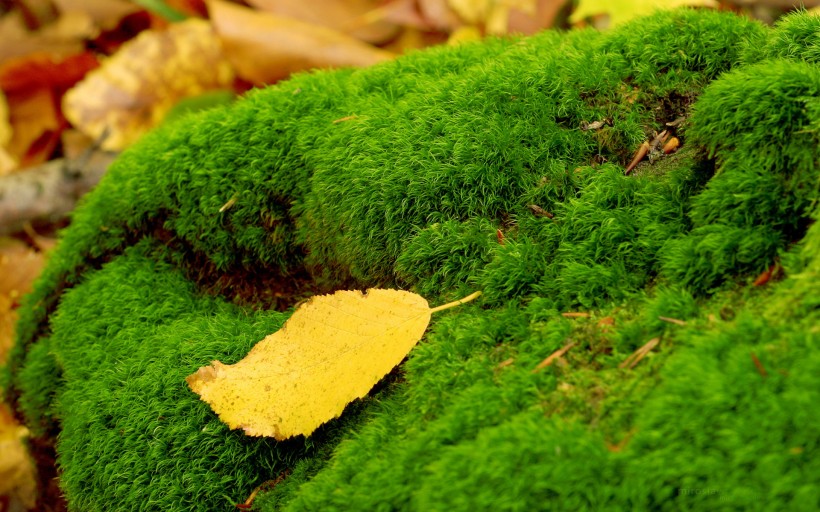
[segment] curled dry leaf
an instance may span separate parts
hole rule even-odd
[[[9,153],[17,163],[18,168],[22,168],[42,163],[48,160],[59,142],[61,132],[64,127],[65,123],[56,105],[57,100],[55,91],[47,87],[33,89],[25,93],[14,94],[14,101],[9,102],[9,117],[13,131],[11,139],[7,146]]]
[[[399,26],[386,20],[384,16],[369,17],[369,14],[380,8],[382,2],[378,0],[312,0],[308,2],[301,0],[247,0],[250,5],[262,11],[339,31],[362,41],[373,44],[383,43],[396,35],[399,30]]]
[[[339,291],[334,294],[316,297],[299,307],[281,329],[262,340],[238,364],[226,365],[216,361],[186,378],[191,389],[200,395],[229,427],[242,429],[247,435],[272,437],[282,440],[301,434],[308,436],[322,424],[340,415],[348,403],[367,394],[377,382],[399,364],[426,331],[432,313],[474,299],[480,291],[460,301],[431,309],[423,297],[409,292],[384,289],[370,289],[365,295],[358,291]]]
[[[9,507],[1,510],[31,510],[35,506],[36,490],[35,478],[33,465],[25,447],[24,441],[28,434],[27,429],[15,423],[12,413],[5,404],[0,403],[0,455],[0,496],[10,501],[5,501],[5,505]]]
[[[0,90],[0,176],[6,174],[12,170],[17,166],[17,162],[9,153],[7,149],[8,144],[11,140],[12,134],[12,129],[9,120],[9,115],[8,104],[2,90]]]
[[[45,263],[45,253],[35,251],[19,240],[13,238],[1,237],[0,242],[0,365],[4,361],[8,350],[11,346],[13,341],[13,327],[17,318],[15,309],[20,297],[31,290],[32,283],[41,271]]]
[[[289,76],[295,72],[315,68],[330,68],[350,66],[365,67],[393,58],[394,54],[371,46],[341,32],[269,13],[259,12],[220,0],[213,0],[208,3],[211,18],[225,48],[225,52],[240,76],[258,85],[273,83]]]
[[[230,88],[234,78],[232,67],[223,54],[220,43],[209,23],[201,20],[193,19],[171,25],[166,31],[148,30],[123,46],[117,53],[68,92],[63,101],[63,110],[67,118],[78,128],[93,139],[98,139],[107,130],[103,148],[107,150],[117,150],[125,148],[162,120],[165,115],[180,99],[213,90]]]

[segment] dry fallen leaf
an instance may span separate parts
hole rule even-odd
[[[22,168],[42,163],[49,160],[59,141],[60,133],[66,124],[57,107],[55,93],[50,87],[33,88],[26,93],[19,93],[9,98],[9,118],[13,131],[11,139],[7,146],[9,153],[17,163],[18,167]]]
[[[535,0],[535,12],[525,12],[514,8],[510,10],[509,14],[508,31],[514,33],[533,34],[541,30],[554,26],[557,18],[569,0]]]
[[[8,152],[7,147],[12,137],[12,128],[9,119],[9,111],[7,101],[1,89],[0,92],[0,176],[6,174],[17,167],[17,162]]]
[[[8,501],[0,500],[0,510],[30,510],[35,506],[36,484],[33,465],[25,447],[24,440],[28,435],[27,429],[15,423],[12,413],[5,404],[0,403],[0,455],[0,496]]]
[[[52,0],[53,3],[62,14],[80,12],[90,17],[95,25],[99,27],[108,28],[112,27],[121,19],[127,15],[139,10],[140,6],[135,3],[124,0]]]
[[[371,21],[365,16],[380,7],[381,0],[312,0],[308,2],[301,0],[247,0],[250,5],[262,11],[316,25],[333,29],[372,44],[381,44],[395,36],[399,28],[395,23],[390,23],[383,18]]]
[[[536,0],[448,0],[448,4],[459,16],[465,22],[471,25],[484,25],[488,34],[502,34],[507,33],[510,11],[514,9],[533,16],[536,10]]]
[[[295,72],[315,68],[330,68],[350,66],[365,67],[393,58],[394,54],[371,46],[338,31],[289,18],[252,10],[222,0],[213,0],[208,3],[210,15],[215,28],[221,39],[228,57],[241,77],[257,85],[270,84],[287,77]]]
[[[477,292],[459,301],[431,309],[423,297],[409,292],[383,289],[370,289],[366,295],[358,291],[339,291],[334,294],[315,297],[297,309],[283,327],[257,344],[244,359],[233,365],[225,365],[216,360],[186,378],[191,389],[201,396],[231,429],[240,428],[249,436],[270,436],[282,440],[301,434],[307,436],[324,423],[340,415],[348,403],[367,394],[377,382],[399,364],[424,333],[433,312],[457,305],[480,296]]]
[[[63,99],[63,111],[72,124],[97,141],[107,129],[103,150],[120,150],[130,145],[144,133],[161,122],[165,114],[182,98],[217,89],[226,89],[232,86],[234,75],[230,64],[223,55],[220,43],[209,23],[202,20],[193,19],[171,25],[166,31],[150,30],[142,32],[138,37],[122,46],[119,51],[69,91]]]
[[[0,401],[0,510],[29,510],[35,506],[36,484],[34,467],[25,447],[25,439],[28,435],[28,430],[17,424],[10,409]],[[17,319],[16,306],[21,294],[30,291],[32,283],[45,263],[45,254],[34,251],[18,239],[0,237],[0,365],[4,364],[13,340],[14,325]]]

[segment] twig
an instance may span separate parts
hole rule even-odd
[[[333,124],[336,124],[356,119],[358,118],[358,116],[354,114],[355,115],[351,115],[340,118],[332,121]]]
[[[276,486],[290,474],[292,470],[288,469],[278,475],[276,479],[264,482],[253,490],[251,494],[245,502],[241,504],[235,504],[236,508],[246,510],[251,509],[254,501],[259,492],[263,490],[269,490]]]
[[[481,295],[482,291],[479,290],[467,296],[462,299],[458,300],[442,305],[430,309],[430,313],[436,312],[455,307],[475,299]]]
[[[565,318],[589,318],[590,314],[586,312],[565,312],[560,314]]]
[[[665,322],[681,326],[686,326],[687,324],[685,321],[673,318],[663,316],[659,316],[658,319]]]
[[[52,222],[63,218],[74,209],[79,198],[94,187],[105,173],[117,154],[100,150],[95,150],[75,161],[63,159],[54,160],[45,164],[0,177],[0,235],[16,232],[22,229],[26,223],[41,220]]]
[[[631,369],[635,367],[639,361],[643,359],[660,341],[660,337],[657,337],[652,339],[643,346],[638,349],[619,365],[620,369],[627,368]]]
[[[769,375],[768,374],[765,368],[754,352],[750,352],[751,357],[755,366],[760,374],[765,378]]]
[[[650,149],[650,145],[649,141],[645,141],[639,148],[636,152],[631,163],[627,166],[625,170],[625,174],[630,174],[633,169],[637,166],[639,162],[645,158],[648,153]]]
[[[561,357],[569,350],[576,345],[576,342],[572,341],[566,345],[553,353],[537,365],[532,371],[532,373],[536,373],[545,368],[549,366],[556,360]]]

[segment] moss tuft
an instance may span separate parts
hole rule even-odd
[[[24,302],[16,343],[2,379],[6,395],[46,447],[55,433],[61,485],[71,510],[229,510],[265,481],[282,480],[257,498],[258,510],[524,510],[535,509],[674,510],[810,510],[817,501],[818,348],[820,249],[818,146],[820,79],[816,66],[815,17],[793,14],[772,29],[728,13],[680,9],[637,20],[611,32],[553,32],[419,52],[367,69],[306,74],[161,128],[121,156],[98,188],[84,199],[34,291]],[[377,285],[412,287],[435,304],[474,287],[484,290],[484,300],[437,314],[424,340],[375,391],[309,437],[279,443],[230,432],[185,385],[184,377],[212,359],[233,363],[289,316],[280,310],[314,291]],[[684,142],[672,157],[655,151],[628,176],[624,170],[638,146],[666,128]],[[781,261],[764,286],[758,274]]]

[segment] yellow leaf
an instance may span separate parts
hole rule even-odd
[[[512,8],[531,15],[535,13],[537,0],[448,0],[448,4],[459,16],[465,22],[472,25],[484,25],[489,34],[502,34],[507,32],[509,14]]]
[[[670,9],[685,6],[717,7],[718,3],[714,0],[583,0],[579,0],[577,7],[570,17],[570,21],[574,23],[581,21],[585,18],[604,14],[609,16],[609,27],[616,26],[636,17],[650,14],[657,9]]]
[[[245,358],[231,366],[215,361],[186,378],[187,383],[220,417],[231,429],[241,428],[249,436],[271,436],[281,441],[300,434],[309,435],[322,424],[340,415],[348,403],[367,394],[380,379],[398,365],[422,336],[433,312],[457,305],[480,296],[477,292],[459,301],[431,309],[423,297],[409,292],[384,289],[370,289],[366,295],[356,291],[339,291],[334,294],[315,297],[297,310],[280,330],[268,336],[254,347]]]
[[[120,150],[130,145],[144,133],[161,122],[167,112],[182,98],[199,95],[207,91],[232,88],[234,78],[233,68],[223,54],[219,40],[209,23],[202,20],[193,19],[171,25],[166,31],[147,30],[121,47],[119,51],[99,68],[91,72],[63,97],[63,112],[73,125],[95,140],[107,133],[102,145],[105,149]]]

